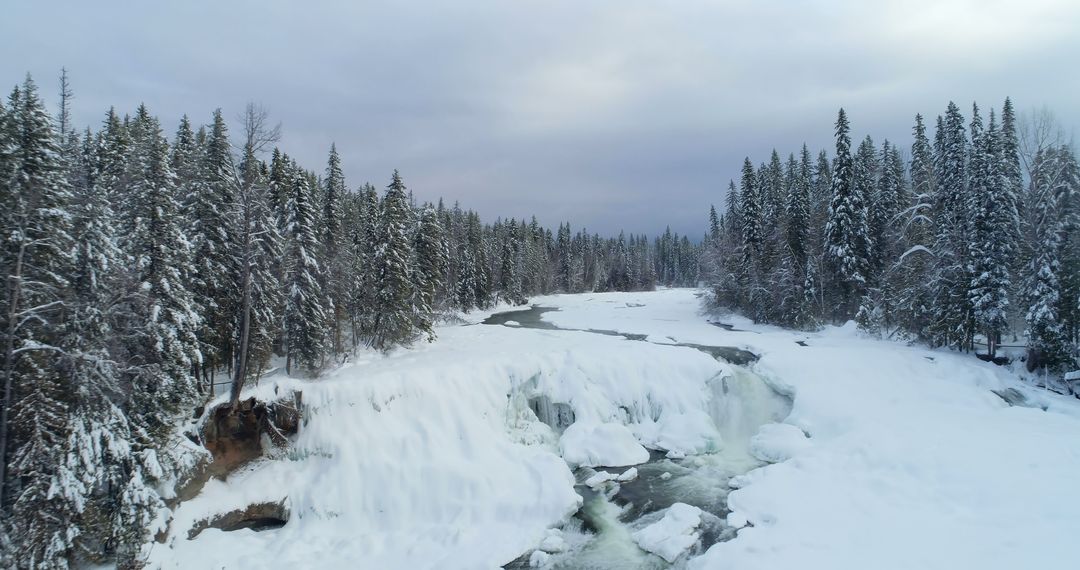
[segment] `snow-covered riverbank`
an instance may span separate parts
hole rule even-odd
[[[474,324],[439,328],[439,341],[384,355],[366,353],[320,381],[266,380],[257,392],[294,385],[303,390],[308,417],[291,451],[206,486],[201,495],[179,506],[167,543],[155,545],[150,563],[168,568],[493,568],[536,549],[582,505],[568,463],[604,465],[639,462],[646,447],[679,456],[743,454],[747,469],[775,461],[732,480],[727,523],[741,528],[736,539],[719,543],[689,564],[699,568],[941,568],[1072,567],[1070,540],[1080,529],[1080,406],[1073,400],[1028,390],[1004,370],[965,356],[864,339],[846,328],[805,335],[723,318],[727,328],[708,323],[692,290],[535,298],[535,304],[559,308],[541,317],[558,327],[632,333],[642,341],[595,333]],[[190,541],[186,532],[200,519],[255,503],[284,500],[291,515],[285,527],[261,532],[206,530]],[[767,391],[735,393],[739,369],[680,343],[744,348],[762,357],[751,369],[794,400],[793,408],[777,407]],[[567,405],[575,428],[540,422],[534,410]],[[1010,407],[991,391],[1012,387],[1047,409]],[[673,516],[682,526],[688,510],[678,508]]]

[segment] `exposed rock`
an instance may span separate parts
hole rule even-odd
[[[232,531],[247,528],[255,530],[262,530],[281,527],[288,521],[289,513],[284,500],[275,503],[271,502],[253,504],[241,510],[237,510],[218,515],[211,519],[202,521],[194,525],[188,532],[188,538],[192,539],[207,528],[215,528],[225,531]]]
[[[210,475],[222,477],[244,464],[263,455],[266,445],[284,447],[289,443],[289,438],[298,432],[301,418],[301,392],[293,392],[280,399],[269,402],[262,402],[252,398],[241,401],[235,411],[227,404],[218,405],[208,411],[200,433],[201,443],[211,452],[213,459],[208,469]]]

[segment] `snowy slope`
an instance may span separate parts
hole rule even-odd
[[[278,380],[303,390],[309,418],[290,453],[209,485],[201,495],[179,506],[167,545],[155,545],[151,565],[167,568],[493,568],[535,548],[580,505],[573,478],[559,452],[605,454],[636,462],[640,446],[692,454],[738,447],[773,463],[732,480],[729,523],[742,527],[736,539],[718,544],[689,564],[695,568],[1074,568],[1071,540],[1080,532],[1080,408],[1075,401],[1031,391],[1002,369],[966,356],[865,339],[846,328],[807,334],[755,326],[742,319],[722,318],[735,332],[708,323],[692,290],[544,297],[533,302],[561,308],[542,317],[564,328],[615,330],[646,335],[642,343],[599,334],[482,325],[442,326],[438,342],[385,356],[366,354],[320,381]],[[673,342],[742,347],[762,355],[752,369],[795,398],[785,424],[759,427],[776,410],[741,371]],[[261,532],[208,530],[188,541],[187,529],[202,518],[255,503],[285,499],[293,515],[283,528]],[[536,420],[529,403],[540,396],[570,405],[580,426],[561,434]],[[1010,407],[990,390],[1013,387],[1049,410]],[[622,433],[616,440],[590,440],[588,434]],[[258,391],[271,392],[274,384],[265,381]]]
[[[211,481],[200,496],[178,507],[167,546],[155,546],[151,561],[165,568],[311,567],[317,561],[318,568],[489,568],[504,564],[539,544],[547,529],[560,524],[581,505],[569,467],[559,456],[559,436],[530,411],[528,399],[541,394],[572,405],[578,424],[623,429],[629,442],[579,438],[576,445],[624,456],[642,449],[640,441],[653,446],[665,426],[676,426],[664,443],[684,451],[717,449],[722,438],[708,418],[709,381],[731,373],[728,367],[693,349],[652,346],[589,333],[522,330],[494,326],[474,325],[443,328],[438,342],[383,356],[369,354],[319,381],[280,380],[282,386],[302,389],[308,418],[293,449],[281,459],[261,462],[223,482]],[[285,500],[293,516],[283,528],[264,532],[207,530],[191,541],[186,533],[197,521],[250,504]],[[264,382],[258,392],[271,393],[274,386]]]

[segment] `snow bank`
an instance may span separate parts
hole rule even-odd
[[[633,540],[643,549],[658,555],[670,563],[674,562],[680,555],[699,541],[700,535],[696,529],[700,526],[702,512],[699,508],[682,503],[676,503],[667,509],[662,519],[633,534]]]
[[[785,461],[797,455],[810,446],[810,441],[800,429],[791,424],[764,424],[758,433],[751,438],[749,450],[753,456],[763,461],[774,463]]]
[[[596,424],[582,421],[578,421],[565,430],[559,442],[559,446],[563,459],[572,466],[595,467],[599,466],[618,467],[643,463],[649,460],[649,453],[637,440],[628,428],[621,424],[611,423]]]

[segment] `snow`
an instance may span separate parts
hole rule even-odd
[[[597,424],[578,421],[565,430],[560,440],[559,445],[563,459],[572,466],[584,466],[588,467],[603,466],[617,467],[645,463],[649,458],[649,453],[638,441],[630,430],[622,424],[610,423]]]
[[[290,450],[250,465],[222,481],[212,479],[198,496],[177,507],[166,543],[152,548],[151,568],[307,566],[317,559],[320,568],[488,568],[502,565],[538,547],[547,529],[560,525],[582,505],[569,465],[633,465],[649,459],[645,445],[668,445],[691,449],[720,446],[720,434],[707,419],[712,379],[732,374],[730,367],[694,349],[655,345],[585,332],[542,331],[515,327],[473,325],[439,327],[439,341],[383,354],[362,351],[341,368],[315,381],[270,377],[243,394],[267,399],[292,388],[302,391],[306,420]],[[283,528],[261,532],[206,530],[190,541],[187,532],[200,521],[256,503],[283,501],[291,515]],[[560,437],[532,413],[528,400],[541,396],[571,406],[576,422]],[[665,424],[679,428],[669,436],[664,433]]]
[[[700,508],[682,503],[676,503],[667,509],[662,519],[633,534],[634,541],[643,549],[658,555],[669,562],[673,562],[685,551],[699,541],[700,535],[696,530],[700,525],[702,512]]]
[[[728,524],[739,529],[736,537],[687,562],[694,569],[837,569],[1072,568],[1075,538],[1080,531],[1080,446],[1080,402],[1029,387],[1010,371],[962,354],[865,338],[852,326],[796,333],[725,315],[734,332],[709,324],[694,290],[662,290],[655,292],[548,296],[531,302],[558,308],[542,318],[564,328],[612,330],[642,335],[642,342],[592,333],[480,325],[438,327],[439,341],[385,354],[362,352],[344,367],[315,382],[273,377],[248,393],[302,389],[307,418],[292,449],[207,485],[199,496],[178,506],[166,543],[153,546],[149,567],[493,568],[526,554],[538,567],[552,562],[542,546],[581,504],[569,465],[623,466],[644,462],[651,448],[689,462],[705,452],[740,453],[768,462],[730,480]],[[190,541],[186,533],[197,521],[253,503],[285,499],[291,515],[284,528],[259,532],[206,530]],[[635,541],[668,560],[686,556],[701,523],[684,504],[635,534]],[[671,342],[744,348],[761,356],[750,373]],[[577,421],[561,433],[537,420],[528,403],[541,396],[570,407]],[[1010,406],[990,391],[1018,390],[1032,406]],[[793,397],[793,403],[779,401],[772,389]]]
[[[617,476],[607,471],[599,471],[594,474],[585,480],[584,484],[590,488],[595,489],[599,488],[605,483],[616,480]]]
[[[529,566],[535,568],[541,568],[547,565],[550,561],[551,555],[541,550],[536,550],[531,555],[529,559]]]
[[[619,482],[630,482],[635,480],[638,476],[638,471],[635,467],[631,467],[618,476],[616,480]]]
[[[810,446],[810,441],[800,429],[790,424],[779,424],[773,423],[762,426],[757,434],[750,440],[750,453],[755,457],[763,461],[774,463],[785,461],[796,456]]]
[[[539,546],[539,550],[548,553],[558,553],[566,551],[567,545],[565,540],[562,535],[561,531],[557,529],[549,529],[547,532],[545,537]]]

